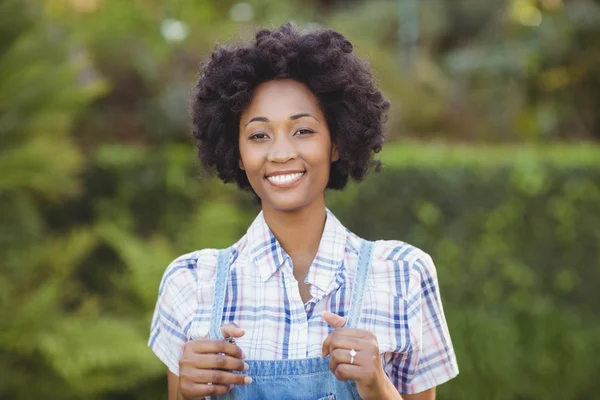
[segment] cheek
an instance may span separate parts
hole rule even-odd
[[[252,149],[244,146],[240,146],[240,166],[244,171],[248,179],[251,183],[256,182],[260,179],[262,179],[263,169],[262,170],[264,163],[262,154],[258,151],[254,151],[257,149]]]
[[[319,167],[324,173],[328,172],[330,165],[332,161],[331,156],[331,143],[327,140],[328,141],[323,140],[319,144],[312,149],[311,156],[312,164]]]

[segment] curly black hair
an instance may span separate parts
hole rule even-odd
[[[249,104],[254,89],[263,82],[280,79],[294,79],[306,85],[316,96],[339,154],[339,160],[332,163],[327,188],[344,189],[350,177],[361,181],[371,168],[378,170],[382,164],[372,156],[381,150],[384,138],[383,129],[390,104],[377,88],[369,66],[354,54],[352,44],[342,34],[330,29],[320,29],[309,33],[301,34],[294,25],[287,23],[276,29],[258,31],[254,42],[249,45],[234,47],[220,47],[213,51],[211,58],[202,66],[200,76],[191,103],[193,133],[201,162],[210,169],[216,169],[218,175],[225,183],[236,182],[241,189],[251,189],[245,172],[239,168],[239,122],[242,113]]]

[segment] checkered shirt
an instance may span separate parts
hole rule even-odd
[[[351,299],[350,293],[356,272],[361,239],[344,227],[329,210],[318,251],[304,281],[310,284],[311,300],[305,303],[301,299],[290,258],[270,231],[261,211],[245,234],[233,247],[233,255],[229,273],[222,323],[236,323],[246,334],[236,341],[249,359],[263,360],[300,359],[320,356],[322,343],[332,330],[320,315],[324,310],[346,317]],[[444,315],[435,267],[430,256],[419,249],[401,241],[375,241],[367,279],[359,328],[376,334],[385,371],[401,394],[418,393],[446,382],[458,374],[457,362]],[[180,256],[168,266],[161,281],[148,344],[174,375],[179,373],[178,363],[185,341],[206,337],[209,331],[217,265],[217,249],[204,249]]]

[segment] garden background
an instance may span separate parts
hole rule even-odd
[[[162,272],[176,256],[199,248],[227,246],[241,236],[258,211],[248,195],[207,176],[196,160],[188,116],[188,99],[200,65],[216,44],[250,38],[258,26],[276,26],[290,19],[306,31],[323,25],[341,30],[375,69],[382,89],[393,103],[382,160],[386,169],[341,193],[328,193],[328,205],[346,226],[366,238],[401,239],[424,249],[436,260],[445,309],[461,371],[459,377],[439,389],[440,400],[591,400],[600,398],[600,29],[600,1],[588,0],[257,0],[242,2],[227,0],[0,0],[0,399],[158,400],[166,398],[166,369],[146,346],[150,321]]]

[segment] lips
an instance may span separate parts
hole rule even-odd
[[[303,178],[306,172],[304,171],[283,171],[281,172],[276,172],[268,174],[265,178],[274,186],[279,187],[286,187],[293,186]]]

